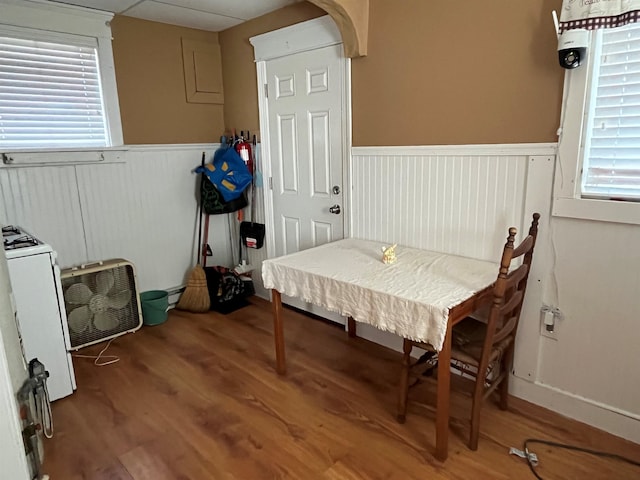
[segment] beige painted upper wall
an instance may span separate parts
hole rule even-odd
[[[561,7],[561,0],[521,1],[510,0],[439,2],[420,0],[370,0],[370,17],[368,56],[352,60],[353,139],[354,146],[381,145],[418,145],[555,142],[561,103],[563,70],[557,65],[556,44],[550,12]],[[114,53],[125,144],[215,142],[227,127],[257,132],[259,128],[256,73],[250,37],[323,15],[324,11],[310,3],[302,2],[245,23],[219,34],[119,16],[112,21]],[[182,35],[221,44],[225,105],[188,104],[185,99],[181,43]]]
[[[556,43],[550,11],[560,9],[562,0],[520,1],[509,0],[440,2],[420,0],[370,0],[370,13],[368,56],[352,60],[353,142],[355,146],[382,145],[420,145],[555,142],[561,104],[563,71],[557,64]],[[303,2],[220,33],[225,93],[225,126],[240,129],[258,129],[256,73],[249,37],[318,16],[325,12]]]
[[[125,144],[216,143],[224,130],[223,105],[187,103],[185,91],[181,38],[186,37],[218,44],[218,33],[180,27],[116,15],[112,22],[113,45],[116,76],[124,139]]]
[[[369,56],[353,60],[352,77],[353,101],[353,145],[415,145],[555,142],[561,104],[563,71],[557,62],[556,40],[550,11],[561,8],[561,0],[524,1],[504,0],[485,1],[467,0],[452,2],[416,0],[392,1],[370,0]]]

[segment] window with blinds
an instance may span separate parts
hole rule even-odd
[[[585,125],[584,146],[585,156],[582,177],[582,197],[588,197],[640,201],[640,23],[617,28],[598,30],[594,52],[594,67],[588,99]]]
[[[59,148],[104,147],[110,145],[101,86],[97,50],[94,46],[56,43],[0,35],[0,150]]]

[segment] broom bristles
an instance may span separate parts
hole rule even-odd
[[[202,266],[196,265],[190,273],[188,280],[187,285],[178,302],[176,308],[196,313],[208,312],[210,308],[210,298],[207,285],[205,272]]]

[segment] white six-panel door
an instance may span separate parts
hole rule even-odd
[[[335,45],[267,61],[267,75],[273,198],[276,255],[280,256],[343,238],[343,219],[342,136],[343,130],[341,109],[342,103],[343,70],[342,45]]]
[[[269,178],[270,187],[264,189],[265,222],[267,226],[266,245],[268,258],[284,255],[342,238],[349,235],[348,209],[350,200],[349,177],[349,163],[351,143],[350,74],[350,60],[344,57],[341,34],[335,22],[328,15],[249,38],[254,48],[259,89],[258,94],[264,172]],[[301,301],[283,296],[284,302],[344,324],[342,317]]]

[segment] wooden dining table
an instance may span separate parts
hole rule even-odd
[[[285,348],[282,313],[282,294],[301,299],[347,317],[350,336],[355,332],[355,322],[365,323],[403,337],[430,344],[439,352],[436,415],[436,440],[435,457],[443,462],[448,457],[451,333],[454,325],[490,301],[492,285],[496,278],[498,267],[496,263],[439,252],[400,246],[396,246],[396,261],[390,265],[382,262],[382,251],[387,245],[380,242],[349,238],[264,261],[262,271],[264,286],[272,291],[276,364],[276,372],[281,375],[286,374]]]

